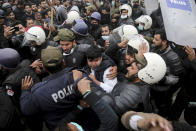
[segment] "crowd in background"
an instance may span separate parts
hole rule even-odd
[[[195,131],[194,125],[196,125],[196,92],[194,80],[196,80],[196,64],[195,49],[189,45],[183,46],[168,40],[166,34],[160,4],[149,16],[146,12],[144,0],[45,0],[0,0],[0,131],[43,131],[47,130],[54,131],[123,131],[130,130],[163,131]],[[186,123],[178,121],[183,112]]]

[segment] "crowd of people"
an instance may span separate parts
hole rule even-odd
[[[130,130],[143,131],[196,131],[194,127],[196,124],[196,92],[194,80],[196,80],[196,64],[195,49],[189,45],[183,46],[168,40],[166,34],[160,5],[148,16],[143,0],[46,0],[0,0],[0,114],[0,131],[43,131],[47,130],[52,131],[126,131]],[[183,112],[185,122],[178,121]]]

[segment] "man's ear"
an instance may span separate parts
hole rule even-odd
[[[73,48],[76,47],[76,41],[74,39],[73,44]]]
[[[163,40],[162,43],[165,45],[167,45],[168,40],[167,42],[167,40]]]

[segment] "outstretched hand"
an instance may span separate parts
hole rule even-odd
[[[149,118],[142,119],[138,121],[138,127],[143,130],[150,130],[163,131],[161,130],[166,131],[172,131],[172,125],[168,122],[170,121],[168,121],[162,117],[158,115],[154,114]]]

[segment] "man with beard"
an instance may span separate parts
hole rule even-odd
[[[31,8],[31,5],[29,4],[25,4],[25,14],[23,16],[23,21],[24,19],[23,24],[24,26],[25,24],[26,19],[30,17],[30,18],[34,19],[34,17],[35,17],[33,12]]]
[[[127,67],[127,73],[126,73],[124,81],[118,82],[113,89],[111,93],[114,103],[110,103],[118,114],[121,115],[125,112],[129,110],[140,111],[149,112],[153,111],[150,103],[150,95],[149,97],[150,89],[151,85],[155,84],[163,78],[166,72],[166,65],[164,61],[161,57],[161,56],[155,53],[150,53],[152,52],[145,53],[147,50],[147,46],[143,43],[140,47],[139,52],[137,55],[137,60]]]
[[[75,36],[73,32],[71,30],[64,28],[65,29],[60,29],[57,36],[55,38],[54,36],[54,41],[59,42],[61,47],[60,50],[62,51],[63,57],[67,68],[68,67],[74,67],[83,68],[81,67],[85,66],[86,62],[85,56],[85,52],[84,52],[81,50],[79,45],[76,45]]]
[[[90,46],[92,45],[93,41],[88,41],[91,42],[90,44],[83,44],[86,42],[79,44],[78,44],[74,33],[71,30],[67,29],[64,28],[64,29],[59,30],[58,35],[54,37],[54,41],[59,42],[61,47],[60,49],[61,51],[62,52],[66,67],[72,67],[83,68],[86,64],[86,60],[85,53]],[[111,76],[115,76],[116,78],[116,75],[114,75],[118,72],[114,69],[116,69],[116,67],[113,67],[110,71]],[[75,27],[75,26],[71,29],[76,32],[77,31]],[[109,79],[113,79],[113,77],[109,77]],[[79,23],[78,23],[75,25],[79,24],[80,25],[84,25]],[[87,42],[88,40],[88,39],[86,40]],[[84,49],[85,48],[87,49]]]
[[[98,12],[93,12],[91,16],[90,24],[89,27],[89,31],[88,32],[94,37],[95,41],[101,37],[101,28],[100,28],[101,14]]]
[[[134,34],[138,34],[138,32],[136,28],[134,26],[130,25],[125,25],[118,28],[114,33],[110,35],[109,40],[109,46],[105,52],[106,54],[107,55],[117,64],[118,68],[118,80],[121,80],[121,73],[123,78],[126,71],[126,65],[128,65],[132,63],[134,61],[133,54],[134,53],[132,49],[130,47],[127,51],[127,45],[129,37],[133,36]]]
[[[181,84],[180,80],[184,74],[184,68],[182,65],[181,60],[177,54],[177,53],[174,52],[170,46],[169,42],[167,39],[166,34],[164,30],[159,30],[155,32],[155,33],[152,46],[152,52],[156,52],[157,53],[165,60],[167,67],[167,72],[163,79],[156,85],[154,87],[152,91],[152,94],[154,98],[156,106],[158,107],[160,115],[167,116],[167,111],[168,109],[171,105],[171,99],[175,91],[180,88]]]

